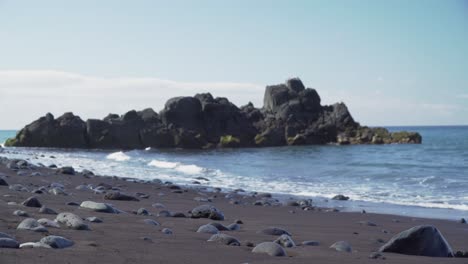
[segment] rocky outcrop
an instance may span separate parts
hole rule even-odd
[[[331,144],[397,144],[422,143],[421,135],[413,132],[390,132],[384,128],[371,128],[362,126],[354,120],[344,103],[322,106],[320,97],[315,89],[306,88],[300,79],[294,77],[283,84],[267,86],[265,91],[263,108],[256,108],[250,103],[239,108],[226,98],[214,98],[210,93],[198,94],[193,97],[178,97],[169,99],[159,114],[150,108],[140,111],[132,110],[123,115],[110,114],[101,120],[91,119],[85,121],[71,113],[67,113],[56,119],[50,113],[26,126],[13,138],[6,141],[5,146],[72,148],[119,149],[166,148],[191,148],[195,149],[221,147],[258,147],[292,145]]]

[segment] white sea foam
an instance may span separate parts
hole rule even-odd
[[[157,160],[153,160],[147,164],[150,166],[153,166],[158,168],[167,169],[173,169],[176,171],[181,172],[187,174],[199,174],[204,173],[205,169],[196,165],[190,164],[188,165],[177,162],[172,162]]]
[[[174,169],[176,170],[183,173],[190,174],[201,174],[204,170],[203,168],[196,165],[179,165]]]
[[[179,164],[180,163],[170,162],[157,160],[153,160],[147,165],[152,166],[165,169],[172,169],[176,168]]]
[[[117,152],[115,152],[108,155],[107,156],[106,158],[111,160],[120,161],[127,161],[131,159],[128,155],[121,151]]]

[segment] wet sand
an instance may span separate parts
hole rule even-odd
[[[0,232],[14,236],[19,243],[38,241],[47,234],[62,236],[75,242],[72,247],[61,249],[29,248],[14,249],[0,248],[0,263],[185,263],[451,263],[468,263],[467,258],[436,258],[383,253],[384,259],[370,259],[369,255],[374,252],[394,235],[413,226],[428,224],[436,226],[443,234],[454,250],[468,251],[468,225],[453,221],[417,218],[367,213],[344,213],[322,208],[305,211],[298,207],[290,206],[256,206],[252,204],[259,199],[245,192],[235,196],[239,204],[232,204],[232,198],[226,198],[226,194],[204,191],[202,186],[198,189],[189,189],[182,187],[181,193],[174,193],[169,185],[125,180],[121,178],[96,176],[86,177],[78,173],[74,175],[57,174],[56,170],[44,168],[17,171],[6,168],[5,164],[0,164],[0,174],[10,186],[14,184],[21,184],[31,190],[41,186],[46,187],[55,182],[63,184],[68,195],[38,194],[10,190],[8,186],[0,186]],[[26,218],[13,215],[14,210],[24,210],[34,219],[42,218],[55,219],[55,215],[39,214],[39,208],[26,207],[20,204],[30,196],[36,196],[42,204],[58,212],[72,212],[83,218],[95,216],[103,220],[103,223],[88,223],[91,230],[86,231],[69,229],[62,225],[60,229],[48,228],[48,233],[40,233],[23,230],[16,230],[17,225]],[[202,204],[211,204],[224,213],[226,219],[219,222],[226,226],[238,219],[243,220],[239,231],[222,231],[235,237],[241,242],[241,246],[229,246],[207,241],[211,235],[196,232],[199,226],[215,221],[208,219],[190,219],[188,212],[195,207]],[[278,237],[257,233],[261,230],[271,226],[288,230],[297,246],[286,250],[288,257],[273,257],[262,254],[254,254],[246,242],[258,243],[274,240]],[[91,184],[95,186],[102,183],[120,188],[122,192],[131,195],[138,193],[148,194],[149,198],[140,198],[140,201],[128,201],[104,200],[104,193],[96,193],[91,190],[77,190],[75,186]],[[123,212],[119,214],[100,213],[74,206],[66,205],[67,201],[79,203],[86,200],[110,203]],[[351,253],[339,252],[328,247],[335,242],[343,240],[349,242],[353,248]],[[185,213],[186,218],[166,217],[156,216],[162,210]],[[140,208],[146,208],[153,216],[145,216],[133,214]],[[302,246],[301,241],[314,240],[319,242],[319,246]],[[160,223],[160,227],[143,223],[143,219],[152,219]],[[197,202],[194,197],[210,198],[212,202]],[[162,228],[170,228],[174,233],[170,235],[161,232]],[[164,204],[165,209],[152,207],[156,203]],[[370,226],[359,222],[374,222],[378,226]],[[41,175],[30,176],[39,171]],[[17,205],[7,204],[15,201]],[[143,240],[144,236],[152,240]]]

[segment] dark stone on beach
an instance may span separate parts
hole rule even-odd
[[[461,218],[460,223],[464,224],[468,223],[467,222],[465,218]]]
[[[191,210],[192,219],[193,218],[208,218],[214,220],[224,220],[224,214],[212,205],[200,205]]]
[[[450,246],[438,229],[433,226],[425,225],[420,226],[415,226],[396,235],[388,242],[379,249],[379,252],[385,252],[398,253],[408,255],[413,255],[433,257],[453,257],[454,255]]]
[[[274,241],[276,243],[282,246],[288,248],[297,246],[296,245],[295,243],[289,235],[285,234],[283,234]]]
[[[50,236],[43,237],[40,241],[41,244],[49,245],[51,247],[55,249],[61,249],[73,246],[74,244],[74,242],[66,238],[59,236],[50,235]]]
[[[38,207],[38,208],[42,207],[42,205],[39,201],[35,196],[31,196],[33,197],[30,197],[24,201],[23,202],[22,204],[25,206],[30,207]]]
[[[350,197],[346,196],[340,194],[335,196],[331,199],[334,200],[346,201],[350,199],[348,198]]]
[[[287,231],[283,229],[275,227],[269,227],[267,228],[262,230],[258,233],[266,234],[264,235],[269,235],[280,236],[284,234],[291,236],[291,234]]]
[[[84,222],[82,218],[75,214],[67,212],[63,212],[63,213],[58,214],[55,220],[57,222],[63,224],[69,228],[71,229],[78,230],[90,230],[89,226]]]
[[[352,248],[350,244],[348,242],[344,241],[338,241],[330,246],[330,248],[332,248],[336,250],[337,251],[342,252],[346,252],[350,253],[352,252]]]
[[[4,180],[6,179],[0,178],[0,186],[9,186],[9,184]]]
[[[276,243],[272,242],[263,242],[254,247],[252,251],[253,253],[257,253],[266,254],[270,256],[280,257],[282,256],[286,256],[286,251],[281,246]]]
[[[75,171],[73,167],[66,166],[68,167],[63,167],[58,169],[57,172],[57,173],[61,174],[70,175],[75,175]]]
[[[0,238],[0,248],[19,248],[19,243],[15,240],[11,238]]]
[[[110,192],[106,194],[105,193],[104,199],[111,200],[129,201],[138,201],[140,200],[135,197],[116,191],[112,191],[114,192]]]
[[[220,234],[215,234],[209,238],[208,242],[215,242],[221,244],[233,246],[240,246],[240,244],[239,240],[232,236],[226,235],[227,234],[218,233]]]
[[[71,206],[79,206],[81,205],[75,202],[67,202],[66,205]]]

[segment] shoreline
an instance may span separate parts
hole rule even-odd
[[[46,193],[40,194],[10,190],[8,186],[0,186],[0,212],[2,216],[0,223],[0,231],[12,235],[21,243],[39,241],[43,234],[37,232],[15,229],[24,218],[12,214],[16,210],[24,210],[34,219],[44,218],[53,219],[57,216],[38,213],[38,209],[20,205],[27,197],[36,196],[42,204],[60,213],[71,212],[83,218],[94,216],[103,219],[102,223],[87,222],[91,230],[71,230],[62,225],[60,229],[48,228],[48,234],[62,236],[73,241],[75,245],[65,249],[55,250],[39,248],[0,249],[1,263],[48,263],[66,258],[70,263],[145,263],[151,261],[157,263],[282,263],[309,263],[313,261],[319,263],[375,263],[376,259],[370,259],[369,255],[377,250],[394,235],[413,226],[429,224],[438,227],[454,250],[467,251],[468,225],[453,221],[380,214],[343,212],[313,206],[308,210],[303,210],[296,206],[284,205],[259,206],[254,205],[258,200],[272,202],[267,194],[252,196],[233,193],[207,192],[176,185],[144,182],[109,176],[74,175],[62,174],[53,169],[41,168],[21,170],[19,174],[1,163],[0,172],[9,185],[21,184],[30,190],[45,187]],[[215,221],[208,219],[189,219],[188,211],[202,204],[211,204],[224,213],[225,221],[216,221],[226,226],[241,219],[240,230],[222,232],[239,239],[241,247],[227,246],[207,241],[211,235],[196,232],[200,226]],[[253,253],[249,243],[256,245],[265,241],[274,241],[278,236],[263,235],[258,231],[272,226],[282,228],[291,233],[296,247],[286,249],[288,259]],[[382,253],[389,263],[413,263],[417,261],[425,263],[467,263],[465,258],[436,258],[412,256],[390,253]],[[105,200],[105,193],[75,187],[84,185],[99,186],[118,189],[122,192],[134,196],[138,193],[149,196],[135,201]],[[112,204],[124,213],[114,214],[95,212],[75,206],[66,205],[67,201],[79,203],[87,200]],[[352,253],[338,252],[329,247],[337,241],[348,241],[352,247]],[[58,184],[62,184],[65,195],[47,193]],[[131,213],[145,207],[151,215],[138,215]],[[304,246],[301,241],[318,240],[318,246]],[[144,219],[151,219],[158,222],[157,226],[145,224]],[[173,215],[186,217],[165,217],[161,214],[166,210]],[[167,228],[171,230],[172,234],[161,233]]]
[[[335,201],[331,199],[336,193],[330,194],[328,197],[319,195],[318,196],[310,195],[300,195],[278,192],[269,192],[276,198],[283,202],[289,199],[311,199],[322,207],[327,208],[335,208],[345,212],[360,212],[363,210],[379,214],[394,215],[410,217],[416,217],[457,221],[462,218],[467,218],[468,214],[468,210],[446,207],[431,207],[414,204],[410,205],[396,202],[388,202],[357,200],[351,199],[347,201]],[[196,184],[191,184],[176,182],[175,183],[188,188],[198,189],[201,188],[218,188],[221,186],[213,185],[209,185],[210,182],[202,182],[200,185]],[[27,150],[38,151],[55,151],[61,153],[73,153],[77,151],[83,152],[83,150],[77,149],[33,148],[26,148]],[[97,149],[93,150],[87,150],[84,152],[97,153],[103,153],[112,154],[117,152],[121,152],[125,153],[130,151],[117,150],[104,150]],[[36,165],[41,163],[37,153],[28,153],[31,157],[35,156],[38,160],[26,159]],[[18,152],[14,146],[2,149],[14,154]],[[236,189],[238,187],[231,187],[227,188],[223,188],[223,192],[228,192]],[[245,189],[247,193],[260,190]],[[138,178],[134,179],[151,181],[153,179]],[[53,163],[60,166],[66,166],[69,164]],[[125,178],[125,176],[112,174],[121,178]],[[195,152],[204,151],[211,151],[209,150],[194,150]],[[166,153],[171,153],[178,150],[171,150]],[[345,191],[342,195],[348,195]],[[345,146],[349,148],[354,146]],[[19,150],[24,149],[20,147]]]

